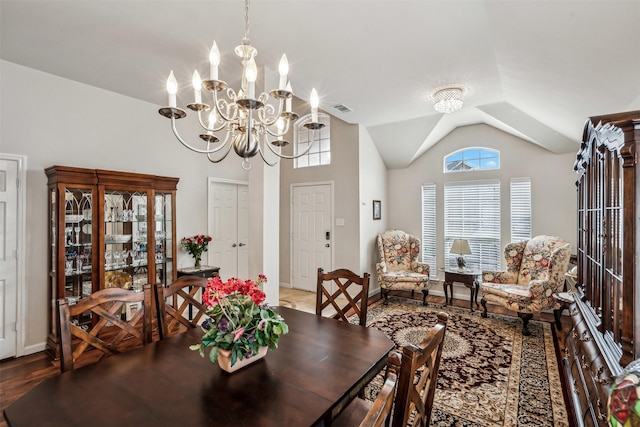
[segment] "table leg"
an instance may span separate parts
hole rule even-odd
[[[472,282],[470,289],[470,311],[472,312],[474,311],[473,306],[473,302],[476,291],[475,282],[476,281]]]
[[[475,296],[475,300],[476,308],[479,308],[479,305],[477,300],[479,292],[480,282],[476,279],[474,280]]]
[[[453,297],[453,290],[452,286],[453,282],[450,282],[444,281],[443,284],[445,296],[445,305],[452,303]],[[449,298],[448,295],[448,288],[449,288],[451,292],[451,296]]]

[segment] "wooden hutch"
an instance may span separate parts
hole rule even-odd
[[[51,166],[45,170],[48,180],[48,249],[48,291],[49,305],[47,351],[54,357],[58,353],[56,299],[65,297],[69,298],[71,303],[107,287],[118,287],[140,291],[146,283],[162,283],[166,286],[176,280],[176,234],[175,207],[178,178],[61,166]],[[91,317],[73,319],[80,324],[92,322]]]
[[[640,173],[637,156],[640,140],[640,111],[591,117],[585,125],[582,144],[574,167],[577,173],[578,210],[577,214],[578,236],[577,260],[578,270],[576,291],[570,309],[572,328],[567,335],[565,366],[576,423],[580,426],[607,426],[607,406],[609,390],[615,378],[625,366],[640,356],[640,315],[638,273],[636,260],[640,246],[638,219],[640,199]]]

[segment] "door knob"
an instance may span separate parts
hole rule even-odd
[[[235,243],[231,245],[233,246],[232,247],[234,248],[238,245]]]
[[[243,243],[239,243],[240,248],[241,247],[246,245]]]

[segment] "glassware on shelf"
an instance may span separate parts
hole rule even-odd
[[[79,255],[76,258],[76,272],[79,274],[83,273],[82,272],[83,260],[83,256]]]
[[[122,252],[120,251],[113,251],[113,254],[114,266],[116,269],[120,267],[120,261],[122,258]]]
[[[68,259],[66,260],[65,261],[65,275],[69,275],[73,274],[73,261],[72,259]]]
[[[80,245],[81,239],[80,233],[81,229],[81,227],[79,226],[74,226],[73,229],[75,233],[75,243],[76,245]]]
[[[112,251],[108,250],[109,251],[105,251],[105,269],[107,269],[111,268],[112,264]]]
[[[65,227],[65,245],[69,245],[73,244],[72,234],[73,232],[73,227]]]

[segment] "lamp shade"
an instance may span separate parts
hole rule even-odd
[[[469,240],[463,239],[454,239],[453,243],[450,250],[450,253],[463,255],[466,254],[472,254],[468,241]]]

